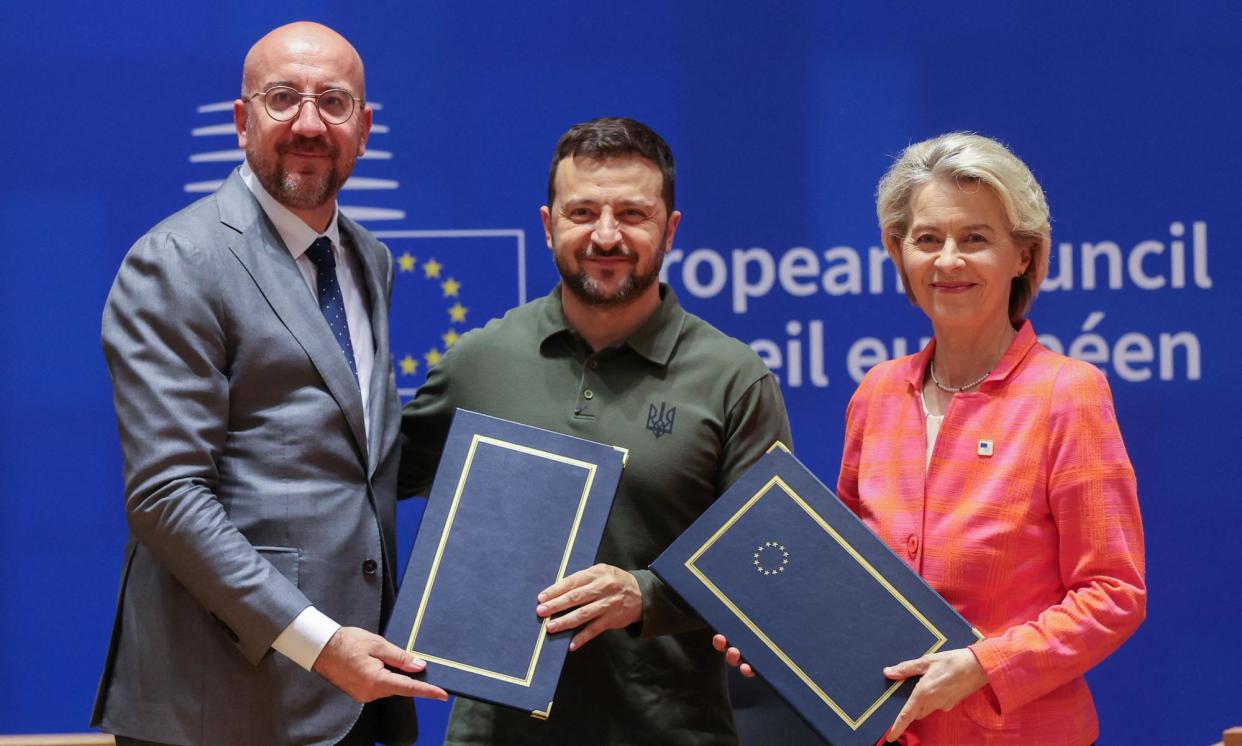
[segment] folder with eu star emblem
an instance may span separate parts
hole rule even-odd
[[[456,694],[523,710],[537,717],[547,717],[573,632],[547,634],[543,619],[536,616],[537,594],[562,578],[593,565],[628,452],[623,449],[459,409],[451,426],[397,600],[385,633],[388,640],[428,662],[426,670],[415,676]]]
[[[874,745],[891,726],[917,680],[894,682],[883,677],[883,667],[936,652],[966,647],[983,637],[893,552],[783,446],[771,449],[729,489],[650,566],[712,627],[743,652],[746,661],[832,746]]]

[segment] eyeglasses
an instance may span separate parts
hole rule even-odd
[[[336,125],[344,124],[353,114],[356,102],[362,101],[343,89],[330,89],[317,93],[302,93],[291,87],[280,85],[255,93],[243,100],[248,102],[259,96],[263,97],[266,111],[272,119],[281,122],[290,121],[299,115],[303,102],[307,99],[312,99],[320,116],[326,123]]]

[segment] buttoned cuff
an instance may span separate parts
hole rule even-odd
[[[303,610],[281,633],[272,644],[272,648],[292,660],[307,671],[311,671],[315,662],[325,646],[341,625],[337,623],[311,605]]]

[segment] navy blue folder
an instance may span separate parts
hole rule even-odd
[[[832,746],[875,745],[895,719],[916,681],[894,682],[883,677],[883,667],[934,652],[965,647],[983,637],[897,556],[794,456],[779,446],[760,459],[652,564],[651,568],[744,656],[748,662]]]
[[[558,580],[593,564],[628,452],[619,448],[459,409],[455,415],[385,637],[429,663],[418,677],[456,694],[524,710],[539,718],[548,716],[572,632],[549,635],[535,611],[537,593]]]

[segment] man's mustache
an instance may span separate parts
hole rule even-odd
[[[579,259],[590,258],[623,258],[633,263],[638,260],[633,251],[624,246],[620,245],[608,249],[604,249],[595,244],[591,244],[576,254]]]
[[[282,154],[291,151],[324,155],[335,157],[339,149],[324,138],[312,138],[296,135],[288,141],[279,145],[277,149]]]

